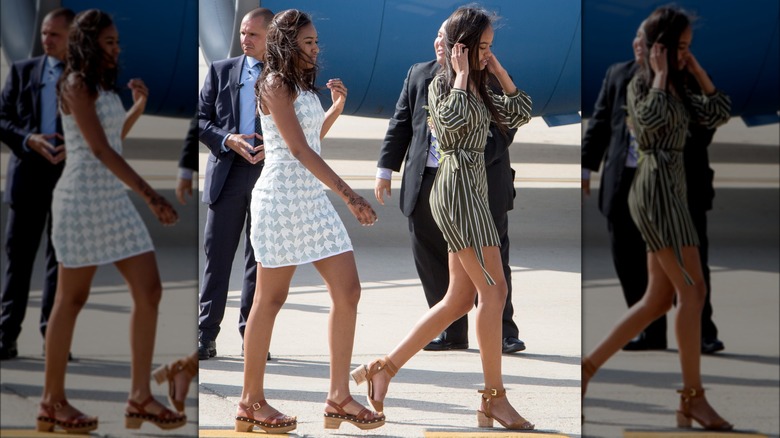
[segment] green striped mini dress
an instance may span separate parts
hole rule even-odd
[[[439,169],[436,175],[430,197],[430,203],[433,217],[448,244],[448,251],[454,253],[470,247],[474,249],[487,281],[491,285],[496,283],[485,270],[482,248],[488,246],[500,246],[500,241],[488,206],[487,185],[484,157],[484,150],[491,120],[490,112],[478,97],[459,89],[453,89],[445,96],[443,90],[444,76],[436,76],[428,87],[428,102],[432,127],[437,138],[441,156]],[[525,92],[519,90],[511,95],[500,95],[490,92],[490,97],[507,126],[516,128],[530,121],[531,100]]]
[[[710,96],[688,92],[687,96],[690,103],[688,107],[678,98],[660,89],[651,88],[645,96],[640,96],[638,89],[638,79],[636,75],[627,86],[627,106],[629,121],[640,152],[636,173],[630,190],[628,202],[631,215],[646,243],[648,252],[654,252],[671,246],[688,285],[693,283],[683,264],[681,247],[699,245],[697,234],[688,210],[683,155],[689,123],[693,121],[713,129],[725,123],[730,118],[730,98],[719,91]]]

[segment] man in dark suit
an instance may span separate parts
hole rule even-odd
[[[643,28],[641,24],[633,41],[634,60],[610,66],[608,70],[595,105],[594,111],[582,142],[583,191],[586,196],[590,194],[590,171],[598,171],[603,158],[604,162],[599,191],[599,209],[606,216],[614,265],[628,306],[632,306],[641,299],[645,292],[648,283],[646,245],[629,213],[628,196],[636,168],[638,153],[626,125],[626,90],[629,82],[643,61],[645,48]],[[710,300],[710,279],[707,261],[708,242],[706,234],[706,211],[711,209],[714,192],[712,184],[713,173],[709,166],[707,148],[715,132],[691,123],[684,153],[689,208],[700,240],[699,251],[708,291],[702,316],[702,353],[712,353],[722,350],[724,345],[717,337],[717,329],[711,319],[712,311]],[[624,350],[650,350],[667,348],[666,332],[668,327],[664,316],[649,325],[639,336],[624,346]],[[690,81],[688,86],[695,86],[695,81]]]
[[[57,107],[56,84],[62,71],[67,51],[68,28],[74,17],[73,11],[62,8],[51,11],[45,16],[41,26],[42,45],[45,55],[13,63],[0,99],[0,138],[13,152],[8,164],[6,179],[7,183],[3,201],[10,205],[6,229],[6,243],[7,263],[2,290],[2,312],[0,316],[0,361],[18,356],[16,343],[26,311],[34,262],[42,233],[46,233],[45,276],[41,306],[40,330],[44,338],[48,319],[54,302],[57,278],[57,262],[51,240],[51,205],[53,189],[63,170],[65,155],[61,126]]]
[[[266,8],[257,8],[243,16],[240,29],[241,46],[245,55],[212,63],[200,93],[198,109],[199,139],[212,150],[208,157],[202,200],[209,205],[204,232],[205,265],[200,294],[199,337],[198,355],[201,360],[216,356],[216,340],[225,309],[232,262],[245,224],[244,254],[245,268],[240,307],[239,331],[242,337],[254,295],[257,267],[249,237],[251,191],[262,170],[264,154],[255,123],[256,101],[253,87],[262,67],[260,60],[264,57],[267,28],[274,14]]]
[[[198,148],[199,120],[197,115],[191,121],[182,149],[179,164],[178,163],[179,170],[177,184],[175,191],[177,199],[182,205],[186,205],[186,200],[187,196],[191,197],[193,192],[193,174],[198,171]]]
[[[408,219],[413,255],[429,307],[434,306],[445,296],[449,282],[447,244],[433,218],[429,202],[433,181],[438,168],[438,154],[431,142],[431,133],[427,123],[427,98],[428,86],[444,61],[443,43],[444,23],[435,41],[436,61],[416,64],[410,68],[380,152],[375,190],[376,199],[383,205],[385,192],[389,196],[392,171],[399,171],[402,163],[406,161],[400,196],[401,211]],[[514,190],[514,172],[511,168],[508,151],[516,130],[510,130],[505,138],[495,126],[491,127],[485,150],[485,158],[490,208],[501,242],[501,256],[508,289],[502,324],[503,353],[512,353],[524,350],[526,345],[518,338],[518,329],[513,320],[511,269],[509,265],[508,212],[513,208]],[[468,318],[464,316],[451,324],[439,337],[426,346],[425,350],[436,351],[468,348]]]

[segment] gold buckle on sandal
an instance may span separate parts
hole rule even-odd
[[[253,403],[251,407],[252,407],[253,411],[259,411],[262,407],[262,405],[258,402],[254,402],[256,403]]]

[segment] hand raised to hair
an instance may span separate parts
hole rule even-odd
[[[456,43],[453,47],[451,53],[451,61],[452,67],[456,75],[461,74],[468,75],[469,71],[469,63],[468,48],[464,44],[460,43]]]
[[[664,74],[665,76],[668,72],[667,49],[663,44],[658,43],[654,43],[650,50],[650,55],[649,59],[651,68],[656,75]]]

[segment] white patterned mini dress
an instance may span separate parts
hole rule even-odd
[[[327,196],[323,184],[291,154],[271,116],[264,114],[261,118],[265,153],[265,163],[263,171],[253,189],[251,201],[251,225],[250,236],[256,259],[263,267],[270,268],[310,263],[352,250],[351,242],[342,221]],[[309,146],[319,155],[321,149],[320,134],[324,118],[324,112],[318,97],[312,92],[301,92],[294,102],[294,109]]]
[[[92,152],[72,116],[63,114],[62,121],[67,157],[63,173],[54,190],[52,205],[52,239],[58,261],[66,267],[80,267],[107,264],[154,250],[152,241],[144,223],[129,198],[125,186]],[[98,117],[112,149],[121,155],[122,151],[121,133],[126,112],[117,93],[100,90],[95,104]]]

